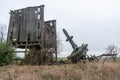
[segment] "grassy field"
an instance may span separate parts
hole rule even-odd
[[[68,60],[67,57],[58,57],[57,61],[58,60],[59,61],[64,60],[62,61],[67,60]]]
[[[21,66],[17,65],[12,65],[1,67],[0,68],[0,80],[120,80],[120,66],[119,62],[107,62],[103,63],[90,63],[82,64],[84,63],[72,64],[56,65],[50,65],[52,66],[44,65],[40,66],[20,65]]]

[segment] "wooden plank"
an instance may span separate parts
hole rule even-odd
[[[25,20],[25,16],[24,18],[25,14],[24,9],[21,9],[21,22],[20,35],[20,39],[21,43],[23,40],[24,42],[26,37],[26,33]]]
[[[10,12],[10,16],[9,25],[7,37],[7,41],[10,42],[11,40],[10,41],[11,33],[13,30],[12,25],[13,27],[13,14],[14,16],[13,12],[14,11]]]
[[[36,41],[35,32],[36,27],[35,29],[36,26],[35,25],[36,19],[35,21],[35,16],[37,13],[36,14],[37,10],[36,12],[35,8],[30,8],[30,27],[31,37],[31,41]]]

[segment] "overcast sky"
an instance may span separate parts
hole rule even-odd
[[[74,38],[73,39],[78,46],[82,44],[83,43],[87,43],[90,52],[105,51],[105,47],[110,44],[112,43],[119,47],[120,45],[120,36],[119,38],[120,32],[120,0],[1,0],[0,3],[0,23],[9,25],[8,24],[9,22],[9,11],[12,10],[18,9],[30,6],[38,6],[42,4],[46,5],[45,6],[45,21],[55,19],[57,20],[57,31],[62,41],[62,43],[63,51],[67,52],[68,51],[72,51],[72,49],[71,45],[67,42],[65,42],[66,37],[65,36],[62,31],[63,27],[64,28],[68,31],[68,33],[74,36]]]

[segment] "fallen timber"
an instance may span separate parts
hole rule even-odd
[[[97,62],[103,57],[107,57],[103,60],[105,61],[108,56],[113,58],[114,62],[115,60],[115,59],[117,55],[118,54],[112,54],[108,53],[97,56],[93,55],[88,56],[87,54],[88,48],[87,49],[88,45],[89,44],[83,44],[79,47],[77,46],[73,40],[72,41],[73,36],[69,36],[69,35],[65,29],[63,29],[63,31],[66,37],[67,37],[66,41],[68,41],[71,45],[73,49],[72,53],[67,57],[69,61],[70,59],[72,63],[77,63],[79,61],[83,61],[84,62],[85,60],[85,63],[88,59],[89,62],[93,61]]]
[[[105,53],[103,54],[102,54],[98,56],[93,55],[92,57],[92,55],[88,56],[87,54],[87,58],[89,62],[94,61],[99,61],[102,57],[106,57],[103,61],[105,61],[107,57],[111,57],[114,59],[112,60],[115,60],[117,55],[115,52],[115,54]]]
[[[73,40],[72,41],[73,36],[69,36],[69,35],[65,29],[63,29],[63,31],[66,37],[67,37],[66,41],[70,41],[69,42],[71,45],[73,49],[72,53],[70,53],[72,54],[67,57],[69,61],[70,59],[72,63],[76,63],[81,60],[85,61],[86,59],[86,54],[88,50],[87,46],[88,48],[88,44],[83,44],[79,47],[77,46]]]

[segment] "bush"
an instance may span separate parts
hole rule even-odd
[[[10,64],[13,60],[15,56],[14,52],[14,48],[6,43],[0,43],[0,66],[2,66]]]

